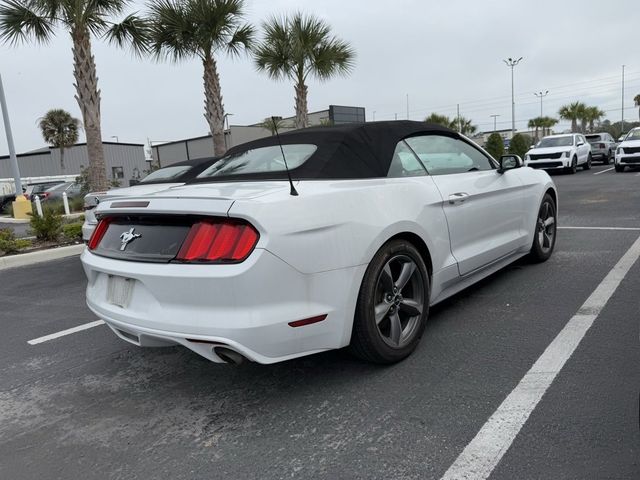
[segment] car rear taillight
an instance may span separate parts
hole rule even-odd
[[[238,263],[243,261],[250,255],[258,241],[259,235],[255,228],[246,222],[220,219],[222,220],[205,220],[195,223],[191,228],[176,257],[176,261],[199,263]]]
[[[599,148],[605,148],[606,146],[605,144],[601,143],[599,144]]]
[[[87,245],[88,249],[91,250],[95,249],[99,244],[107,230],[111,219],[108,217],[100,220],[94,231],[91,236],[89,241]]]

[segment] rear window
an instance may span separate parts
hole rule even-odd
[[[587,135],[586,138],[588,142],[592,143],[602,141],[602,139],[600,135]]]
[[[282,172],[286,171],[282,150],[284,150],[288,169],[292,170],[300,166],[313,155],[318,146],[310,144],[289,144],[281,147],[277,145],[257,148],[224,157],[201,173],[197,178],[206,178],[256,174],[261,173]]]
[[[167,181],[178,178],[187,172],[193,167],[189,165],[183,165],[181,166],[171,166],[159,169],[151,173],[146,177],[139,182],[141,183],[154,183]]]

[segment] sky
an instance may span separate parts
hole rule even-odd
[[[625,86],[625,120],[638,120],[638,108],[633,106],[633,97],[640,93],[640,44],[637,40],[637,24],[640,14],[637,0],[613,0],[606,3],[577,1],[467,0],[246,0],[246,21],[258,26],[269,17],[299,11],[319,16],[330,24],[335,35],[351,44],[357,53],[355,68],[348,77],[309,82],[309,111],[324,110],[331,104],[366,107],[367,120],[404,119],[408,118],[421,121],[432,112],[455,116],[458,103],[461,115],[472,119],[481,131],[494,130],[491,115],[497,115],[497,129],[511,128],[511,75],[502,59],[524,57],[515,70],[516,128],[525,130],[528,120],[540,114],[540,102],[533,92],[550,91],[543,101],[543,114],[555,117],[560,106],[576,100],[600,107],[611,121],[621,120],[622,65],[626,65]],[[172,141],[207,134],[208,128],[203,114],[204,100],[201,63],[195,59],[176,64],[135,58],[131,53],[94,38],[93,45],[102,97],[102,140],[138,143]],[[36,122],[51,108],[63,108],[82,118],[74,96],[71,42],[67,32],[58,30],[54,39],[46,45],[0,46],[0,74],[3,80],[17,153],[44,147]],[[234,125],[252,124],[272,115],[289,116],[294,114],[294,94],[292,81],[275,82],[257,71],[249,57],[233,59],[218,57],[225,109]],[[0,156],[8,153],[4,129],[0,126]],[[144,12],[145,2],[132,1],[128,12]],[[556,130],[566,129],[569,123],[561,121]]]

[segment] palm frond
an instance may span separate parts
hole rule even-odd
[[[114,24],[104,33],[104,37],[111,43],[123,48],[130,48],[132,52],[135,56],[141,57],[149,52],[149,27],[146,21],[142,18],[132,14],[124,18],[120,23]]]
[[[47,43],[53,34],[54,20],[36,1],[30,1],[6,0],[0,6],[0,41],[14,45],[22,42],[26,42],[32,39],[39,43]]]
[[[194,39],[196,26],[191,21],[184,3],[177,0],[156,0],[148,5],[149,15],[149,28],[150,50],[157,60],[167,58],[175,62],[197,55]]]
[[[327,80],[336,75],[347,75],[352,71],[355,61],[355,52],[349,44],[335,38],[331,38],[330,40],[321,42],[313,52],[312,60],[309,64],[307,71],[322,80]]]
[[[262,24],[264,39],[254,50],[254,62],[257,70],[266,72],[268,76],[276,80],[293,76],[293,56],[288,27],[288,22],[286,18],[273,17]]]
[[[253,47],[255,36],[255,30],[252,25],[247,24],[237,28],[227,43],[225,47],[226,52],[232,57],[237,57],[244,51],[250,51]]]

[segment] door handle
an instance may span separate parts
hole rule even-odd
[[[452,205],[464,203],[469,197],[469,194],[464,192],[460,192],[452,194],[449,197],[449,204],[453,204]]]

